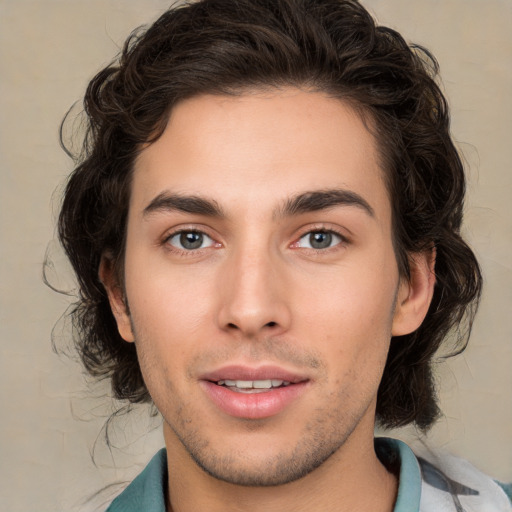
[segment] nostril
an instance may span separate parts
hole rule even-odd
[[[230,322],[226,324],[226,328],[230,330],[231,331],[237,331],[252,332],[248,325],[246,328],[242,327],[238,323]],[[279,326],[279,323],[275,321],[271,321],[262,325],[260,328],[269,328],[273,329]]]

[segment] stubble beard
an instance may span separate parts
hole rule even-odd
[[[176,427],[166,422],[189,456],[200,469],[215,479],[236,485],[250,487],[268,487],[284,485],[300,479],[311,473],[328,461],[331,456],[340,450],[357,426],[360,418],[345,418],[341,413],[325,412],[325,414],[306,424],[295,447],[287,453],[279,452],[263,461],[257,459],[251,461],[250,454],[237,452],[221,453],[211,446],[210,441],[201,434],[199,429],[191,429],[192,421],[181,419]]]

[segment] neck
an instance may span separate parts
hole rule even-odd
[[[209,475],[197,466],[166,424],[164,430],[168,454],[169,488],[168,512],[195,512],[199,510],[207,512],[336,512],[354,512],[372,510],[376,512],[392,512],[396,498],[398,485],[396,476],[388,472],[376,456],[373,441],[373,423],[368,429],[357,428],[336,452],[319,467],[299,480],[283,485],[264,487],[246,487],[221,481]]]

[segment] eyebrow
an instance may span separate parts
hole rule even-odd
[[[183,195],[175,193],[166,192],[162,192],[151,201],[143,210],[143,216],[145,217],[157,212],[162,212],[177,211],[185,213],[202,215],[210,217],[224,218],[225,214],[219,204],[214,200],[192,195]]]
[[[344,189],[328,189],[324,190],[311,191],[300,194],[287,200],[283,207],[277,213],[281,216],[291,216],[309,212],[317,211],[345,205],[348,206],[354,206],[361,209],[373,218],[375,216],[373,208],[370,205],[363,197],[356,192]]]
[[[338,206],[354,206],[361,209],[373,218],[374,210],[364,198],[355,192],[344,189],[329,189],[325,190],[310,191],[299,194],[287,200],[284,205],[276,210],[273,217],[284,217],[297,215],[309,212],[324,210]],[[215,200],[193,195],[184,195],[167,192],[162,192],[151,201],[143,210],[143,216],[146,217],[157,212],[179,211],[180,212],[218,218],[226,218],[225,213]]]

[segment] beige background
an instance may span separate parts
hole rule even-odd
[[[162,443],[158,419],[150,419],[144,407],[113,422],[111,451],[104,444],[102,427],[113,407],[105,396],[109,388],[101,384],[87,390],[79,366],[71,359],[53,354],[49,335],[54,325],[58,347],[70,346],[64,321],[57,322],[70,300],[51,291],[42,284],[41,267],[47,245],[54,237],[54,219],[60,186],[72,166],[58,146],[58,126],[66,110],[80,97],[91,76],[115,54],[132,27],[154,19],[169,3],[161,0],[0,0],[0,288],[1,292],[0,313],[0,508],[11,512],[77,510],[87,498],[107,484],[130,479]],[[399,29],[407,38],[430,47],[440,61],[446,94],[453,108],[453,132],[467,161],[469,176],[466,234],[481,260],[486,280],[485,295],[470,346],[463,355],[438,369],[445,415],[431,434],[430,444],[461,454],[483,470],[503,480],[512,481],[512,31],[512,3],[508,0],[365,0],[381,22]],[[61,286],[73,286],[55,241],[48,246],[60,274],[51,279]],[[415,433],[408,431],[397,434],[409,438]],[[93,510],[91,501],[80,509]],[[96,465],[90,460],[94,449]]]

